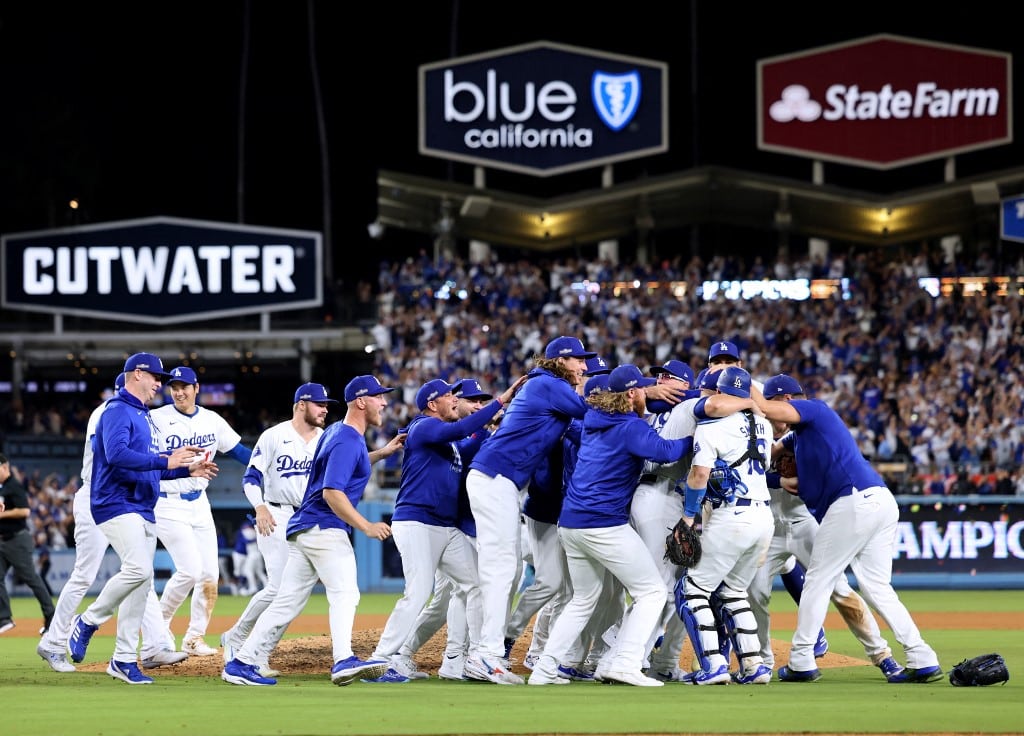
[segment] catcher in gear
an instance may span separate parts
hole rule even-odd
[[[952,686],[985,686],[995,684],[1002,684],[1008,681],[1009,675],[1004,659],[1000,654],[990,653],[963,660],[953,667],[949,674],[949,680]]]

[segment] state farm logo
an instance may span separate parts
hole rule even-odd
[[[843,44],[758,62],[758,148],[880,168],[886,168],[1012,142],[1009,80],[1011,59],[1009,54],[950,46],[880,35]]]

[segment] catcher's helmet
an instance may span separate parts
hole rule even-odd
[[[750,398],[751,377],[747,371],[737,366],[729,366],[721,371],[718,375],[717,386],[718,390],[724,393],[743,398]]]

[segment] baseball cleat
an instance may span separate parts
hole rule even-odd
[[[684,682],[684,677],[686,674],[681,668],[677,667],[663,671],[655,671],[649,674],[655,678],[663,682]]]
[[[464,674],[466,656],[461,654],[449,655],[445,654],[445,660],[441,665],[438,671],[438,677],[441,679],[462,681],[467,679]]]
[[[819,635],[815,643],[813,652],[816,659],[823,657],[829,652],[829,644],[823,629],[819,631]]]
[[[593,673],[581,668],[559,665],[558,670],[558,675],[569,680],[582,681],[593,681],[594,677]]]
[[[189,655],[185,652],[179,652],[168,649],[157,651],[142,655],[142,667],[145,669],[152,669],[164,666],[177,664],[186,660]]]
[[[891,678],[897,678],[903,673],[904,669],[893,657],[888,657],[877,664],[879,668],[888,681],[893,682],[900,682],[901,680]]]
[[[359,678],[362,683],[406,683],[410,681],[410,678],[404,675],[393,668],[389,667],[383,674],[375,678]]]
[[[682,677],[681,682],[688,684],[701,686],[727,684],[731,681],[731,676],[728,670],[728,665],[722,664],[712,669],[706,670],[698,669],[686,674]]]
[[[928,683],[943,679],[943,672],[939,665],[920,668],[907,668],[896,674],[891,676],[886,676],[889,683]]]
[[[200,656],[212,656],[217,654],[218,650],[209,646],[201,636],[197,635],[192,635],[184,640],[182,646],[182,650],[189,655]]]
[[[624,684],[643,687],[657,687],[664,686],[665,683],[657,679],[645,676],[642,672],[636,671],[623,671],[609,670],[603,673],[603,682],[610,684]]]
[[[248,664],[237,659],[235,659],[226,664],[221,673],[221,679],[228,683],[238,685],[269,686],[277,684],[277,680],[272,678],[262,676],[257,670],[255,665]]]
[[[761,663],[752,671],[745,673],[736,673],[732,675],[733,682],[743,685],[748,684],[768,684],[772,678],[772,672],[771,668]]]
[[[274,668],[269,665],[269,662],[262,662],[255,665],[256,671],[262,676],[266,678],[277,678],[281,673],[281,671]]]
[[[11,619],[0,619],[0,634],[6,633],[15,627],[15,622]]]
[[[331,672],[331,679],[334,684],[340,686],[346,686],[359,679],[372,679],[380,677],[386,673],[389,668],[389,663],[385,660],[367,661],[361,660],[357,657],[353,656],[334,663]]]
[[[820,679],[821,675],[820,671],[816,668],[806,671],[792,670],[787,666],[783,666],[778,671],[778,680],[785,682],[812,682]]]
[[[497,684],[508,685],[521,685],[525,683],[523,678],[507,669],[502,663],[498,662],[493,663],[489,660],[475,654],[467,659],[464,673],[469,679],[487,681]]]
[[[140,670],[135,662],[124,662],[111,659],[107,669],[108,674],[129,684],[136,685],[153,684],[153,679],[143,674]]]
[[[428,679],[430,674],[418,670],[417,665],[410,656],[404,655],[394,655],[391,659],[391,668],[398,672],[409,679]]]
[[[537,661],[539,660],[540,656],[539,654],[527,654],[524,660],[523,665],[525,668],[532,671],[534,668]]]
[[[84,660],[90,640],[98,629],[98,626],[87,624],[81,615],[76,615],[72,621],[71,633],[68,642],[68,648],[71,653],[72,662],[79,663]]]
[[[566,685],[570,683],[570,679],[566,677],[558,675],[553,676],[540,670],[540,668],[535,668],[527,679],[527,684],[535,686],[544,685]]]
[[[68,662],[66,653],[47,650],[41,644],[36,649],[37,653],[50,667],[53,671],[61,673],[75,672],[76,668],[72,664]]]
[[[219,639],[219,642],[222,648],[222,651],[225,664],[235,658],[235,649],[231,642],[231,630],[222,634]]]

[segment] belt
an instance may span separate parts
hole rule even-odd
[[[657,484],[663,478],[657,474],[653,473],[645,473],[640,476],[639,481],[640,484]]]
[[[871,490],[871,488],[862,489],[854,487],[850,487],[844,489],[837,494],[837,498],[852,496],[855,493],[859,493]],[[877,486],[872,488],[879,488]]]
[[[182,500],[191,502],[199,499],[202,494],[201,489],[189,492],[185,492],[178,494],[171,494],[161,491],[158,492],[159,497],[165,498],[174,497],[180,497]]]
[[[770,500],[764,500],[745,498],[740,498],[735,501],[734,506],[754,506],[761,505],[770,506]]]
[[[266,501],[267,504],[276,508],[285,508],[291,510],[293,513],[297,508],[291,504],[283,503],[272,501]]]

